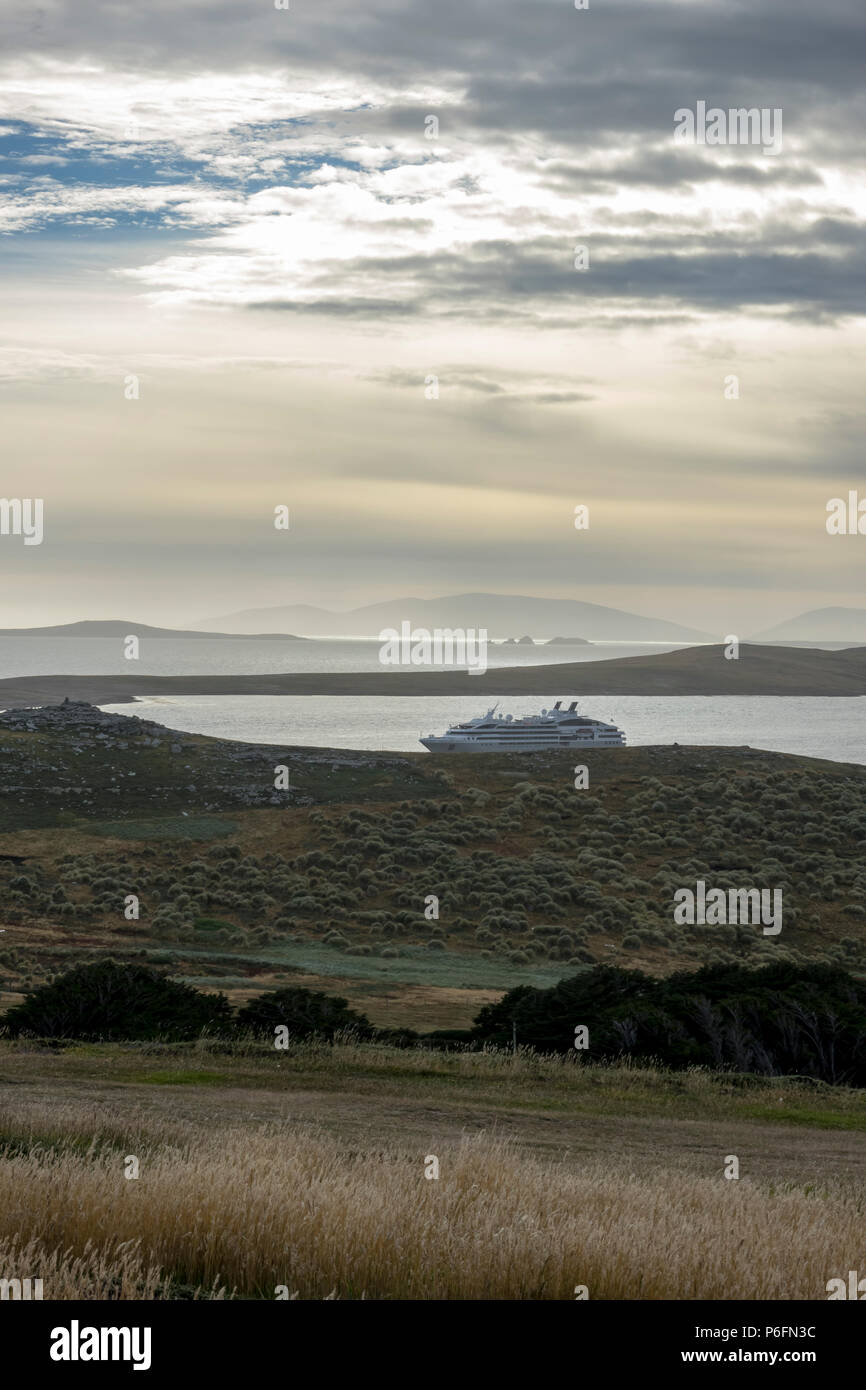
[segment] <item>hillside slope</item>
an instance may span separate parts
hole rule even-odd
[[[0,974],[8,1000],[45,975],[103,954],[160,959],[178,976],[225,991],[237,1001],[277,983],[301,983],[347,996],[377,1023],[423,1027],[464,1026],[494,994],[519,984],[546,985],[590,963],[610,961],[658,974],[715,960],[758,963],[788,955],[866,966],[866,769],[744,748],[640,748],[588,751],[589,789],[574,789],[574,754],[484,755],[443,764],[427,757],[232,744],[174,733],[140,720],[67,709],[0,718]],[[779,888],[783,894],[783,930],[767,936],[759,926],[681,926],[673,921],[673,893],[700,880],[719,888]],[[291,792],[273,792],[277,764],[289,767]],[[127,921],[123,906],[131,893],[140,900],[140,918]],[[438,898],[438,919],[424,915],[430,894]]]

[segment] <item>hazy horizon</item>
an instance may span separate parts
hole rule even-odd
[[[176,625],[178,631],[201,631],[203,636],[237,636],[298,635],[333,640],[360,640],[378,640],[379,626],[372,622],[369,632],[347,631],[341,634],[324,629],[320,632],[305,629],[302,623],[296,623],[290,632],[287,626],[271,628],[267,626],[268,618],[278,623],[280,614],[293,607],[319,612],[323,615],[353,617],[357,614],[389,605],[402,605],[404,618],[423,623],[426,615],[423,611],[414,619],[408,610],[412,603],[438,603],[444,607],[454,601],[477,597],[480,601],[477,621],[491,625],[491,641],[506,640],[502,624],[512,623],[514,630],[508,637],[522,636],[526,633],[542,641],[561,634],[551,631],[557,620],[547,615],[534,621],[528,614],[517,611],[512,618],[484,617],[482,600],[509,598],[519,603],[523,601],[545,603],[544,596],[504,594],[478,591],[474,594],[438,594],[427,597],[407,594],[395,595],[369,604],[345,605],[274,605],[262,608],[241,609],[230,613],[203,615],[189,623]],[[703,633],[675,623],[662,613],[650,613],[610,607],[612,617],[630,614],[644,622],[683,628],[680,634],[649,636],[619,636],[612,622],[610,632],[595,630],[591,637],[583,639],[593,643],[618,642],[668,646],[702,642],[722,643],[725,635],[718,633]],[[126,626],[150,627],[171,630],[176,624],[152,623],[136,613],[120,614],[114,612],[99,618],[90,616],[70,619],[63,623],[22,624],[0,629],[12,636],[17,630],[26,631],[95,623],[119,623]],[[841,614],[843,624],[858,615],[866,617],[866,604],[812,610],[826,620],[830,614],[838,623]],[[806,640],[798,635],[798,621],[810,611],[806,610],[767,628],[768,633],[773,634],[776,627],[795,629],[789,636],[790,641]],[[832,631],[819,632],[816,624],[814,640],[836,642],[848,640],[856,644],[865,639],[857,636],[834,636]],[[751,627],[738,634],[743,641],[762,640],[762,631]],[[580,640],[580,634],[572,630],[574,621],[563,617],[563,623],[567,630],[562,635]],[[442,621],[459,624],[462,614],[456,608],[453,617],[442,614]],[[398,616],[390,615],[385,621],[398,621]],[[245,624],[232,627],[232,623],[244,619]],[[299,619],[303,615],[299,612],[287,616]],[[784,641],[784,633],[770,639]],[[598,605],[600,615],[609,607]],[[551,597],[550,602],[571,602]],[[250,625],[260,618],[261,626]],[[604,619],[599,616],[595,621],[603,623]]]

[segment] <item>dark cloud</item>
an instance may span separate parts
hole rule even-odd
[[[590,132],[669,130],[673,109],[702,96],[715,105],[790,105],[792,120],[839,101],[861,99],[866,12],[859,0],[777,0],[680,3],[652,0],[599,4],[581,13],[562,0],[437,0],[379,0],[364,6],[353,0],[292,0],[291,10],[278,12],[268,0],[148,0],[147,4],[118,7],[114,0],[55,0],[48,11],[8,10],[0,25],[4,52],[85,58],[157,73],[198,69],[285,68],[291,72],[326,71],[357,80],[397,80],[404,90],[451,78],[466,92],[463,117],[479,129],[557,132],[577,148]],[[404,106],[393,113],[396,122],[407,118]]]
[[[702,155],[680,150],[661,151],[654,148],[623,161],[614,161],[603,170],[553,159],[542,167],[541,177],[545,185],[562,190],[573,188],[580,192],[609,194],[621,186],[643,186],[664,188],[712,182],[719,182],[767,188],[782,186],[806,187],[823,183],[821,173],[804,163],[774,164],[765,159],[762,163],[730,160],[730,150],[725,150],[726,160],[716,158],[712,150],[704,150]]]
[[[365,297],[351,298],[335,296],[333,298],[304,300],[278,299],[251,300],[247,307],[251,309],[292,313],[320,315],[334,317],[403,317],[418,312],[420,305],[407,300],[390,300],[383,298]]]
[[[539,379],[527,373],[495,377],[492,370],[483,374],[476,369],[444,365],[438,369],[438,381],[443,392],[463,391],[496,399],[496,404],[541,405],[571,404],[588,402],[596,399],[596,395],[574,389],[574,378],[553,379],[549,377]],[[369,374],[364,379],[408,390],[419,391],[425,384],[424,374],[403,369],[393,369]]]
[[[591,268],[583,273],[572,268],[572,244],[548,237],[524,244],[498,241],[479,242],[458,252],[366,258],[320,266],[315,282],[325,287],[331,273],[335,284],[374,282],[391,275],[415,288],[398,301],[373,297],[256,301],[249,307],[288,311],[382,317],[437,314],[458,308],[462,316],[483,318],[506,312],[515,319],[533,311],[557,316],[581,311],[588,304],[617,308],[622,305],[697,311],[763,308],[823,323],[866,312],[866,228],[823,218],[810,232],[783,231],[792,245],[782,250],[772,235],[750,238],[716,234],[633,238],[599,236],[591,241]]]

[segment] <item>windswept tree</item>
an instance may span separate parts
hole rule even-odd
[[[315,1036],[322,1036],[331,1039],[338,1030],[351,1029],[359,1036],[369,1037],[374,1030],[365,1016],[350,1009],[347,1000],[298,987],[291,987],[264,994],[252,1000],[237,1013],[237,1024],[240,1029],[272,1035],[276,1026],[288,1027],[290,1038],[300,1039]]]
[[[585,1056],[596,1061],[625,1055],[648,1061],[656,1059],[671,1067],[701,1066],[762,1075],[800,1074],[831,1084],[866,1086],[866,982],[837,966],[783,961],[760,968],[723,964],[655,980],[639,972],[601,965],[545,990],[521,986],[479,1012],[472,1035],[473,1041],[508,1046],[516,1032],[518,1043],[544,1051],[566,1052],[574,1046],[575,1027],[586,1026],[590,1040]]]
[[[230,1029],[231,1013],[228,1001],[223,994],[208,994],[171,979],[152,967],[106,961],[77,967],[27,995],[22,1003],[12,1007],[0,1020],[9,1035],[90,1040],[152,1039],[157,1037],[175,1040],[193,1039],[204,1032],[221,1033]]]

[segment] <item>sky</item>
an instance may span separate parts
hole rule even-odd
[[[827,501],[865,488],[864,439],[866,11],[860,1],[593,0],[579,11],[570,0],[288,0],[152,0],[135,7],[99,0],[0,1],[0,392],[3,497],[44,499],[42,544],[0,534],[0,627],[114,617],[179,627],[248,608],[306,602],[342,610],[391,597],[484,591],[585,599],[724,633],[755,631],[810,607],[863,606],[866,536],[827,534]],[[678,140],[677,111],[775,111],[781,146]],[[274,527],[275,507],[289,507],[289,529]],[[576,506],[588,507],[589,527],[574,528]]]

